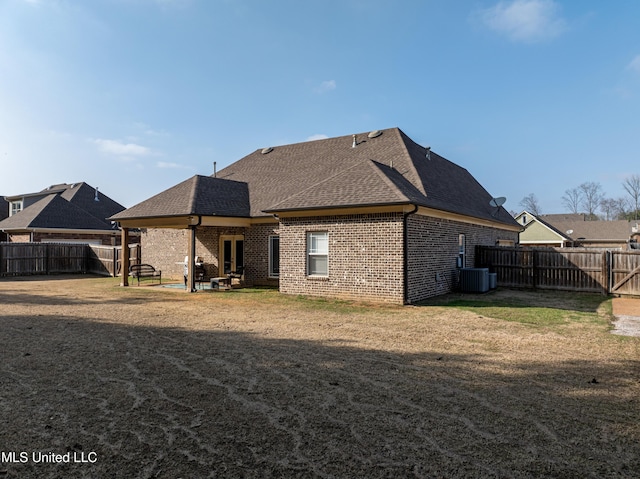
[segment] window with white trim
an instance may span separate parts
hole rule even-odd
[[[280,253],[279,236],[274,235],[269,237],[269,278],[279,278],[279,265]]]
[[[23,208],[23,202],[24,201],[20,200],[19,201],[15,201],[11,202],[10,215],[11,216],[20,212]]]
[[[309,232],[307,235],[307,274],[310,276],[328,276],[328,232]]]
[[[465,234],[459,234],[458,243],[459,247],[458,260],[458,267],[465,268],[466,266],[465,262],[466,250],[466,239]]]

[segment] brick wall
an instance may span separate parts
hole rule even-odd
[[[148,228],[141,231],[141,259],[142,263],[147,263],[162,271],[162,275],[168,279],[182,279],[183,273],[183,266],[175,263],[184,261],[184,258],[188,251],[189,231],[185,229],[170,229]]]
[[[451,291],[457,280],[457,271],[456,262],[459,250],[458,240],[459,234],[465,234],[465,243],[466,259],[464,267],[474,267],[476,245],[496,245],[498,240],[508,240],[517,241],[518,233],[493,228],[418,215],[410,215],[407,219],[408,266],[407,283],[408,302],[413,303],[424,299]]]
[[[382,214],[300,218],[281,218],[280,229],[280,292],[288,294],[298,294],[349,298],[403,303],[403,236],[402,213],[387,213]],[[328,278],[309,278],[306,271],[307,255],[307,232],[327,231],[329,240]]]
[[[81,234],[39,233],[34,233],[34,242],[46,242],[50,241],[54,242],[58,241],[63,242],[66,240],[73,240],[74,242],[86,240],[88,242],[95,242],[99,241],[101,245],[110,246],[120,245],[121,240],[121,236],[119,233],[116,235],[103,235]]]
[[[279,235],[279,224],[275,223],[267,224],[256,224],[247,229],[245,235],[245,280],[248,284],[261,285],[278,286],[278,279],[269,278],[269,260],[268,256],[269,248],[269,236],[275,235]]]
[[[249,228],[217,227],[197,227],[196,232],[196,254],[203,261],[206,271],[206,276],[211,277],[220,276],[218,258],[220,245],[219,240],[221,235],[244,235],[245,263],[245,280],[247,284],[263,284],[278,285],[277,280],[268,280],[268,237],[278,232],[278,224],[257,224]],[[163,271],[163,276],[174,279],[183,279],[183,265],[178,263],[182,263],[188,251],[189,243],[189,229],[150,229],[143,230],[141,239],[142,247],[142,262],[150,264]]]
[[[28,232],[24,234],[9,234],[9,239],[8,237],[9,242],[20,243],[31,242],[31,236]]]
[[[85,241],[93,243],[98,241],[100,245],[111,246],[120,245],[121,241],[121,236],[119,233],[116,235],[108,235],[61,233],[56,233],[52,232],[48,233],[42,232],[35,232],[33,235],[33,242],[60,242],[71,241],[76,242]],[[9,242],[31,242],[31,233],[23,233],[21,234],[9,234]],[[137,238],[133,237],[131,243],[136,242]]]

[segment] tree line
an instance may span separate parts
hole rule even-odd
[[[635,174],[626,178],[622,183],[623,188],[627,195],[617,198],[611,198],[606,196],[600,183],[594,182],[586,182],[573,188],[567,189],[562,197],[562,203],[569,213],[586,215],[588,220],[638,220],[640,213],[640,175]],[[519,204],[527,211],[535,215],[542,214],[538,200],[534,192],[525,196]]]

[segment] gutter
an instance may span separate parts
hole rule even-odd
[[[403,213],[403,304],[408,304],[408,246],[407,242],[408,238],[408,233],[407,220],[408,216],[415,214],[418,210],[419,206],[415,204],[413,210]]]

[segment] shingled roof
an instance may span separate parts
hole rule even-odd
[[[36,228],[76,230],[111,230],[111,225],[104,220],[94,217],[85,210],[66,200],[57,194],[51,194],[22,211],[7,218],[0,222],[0,229],[7,230],[24,230]]]
[[[200,175],[196,175],[124,211],[113,216],[112,220],[118,220],[153,217],[166,217],[192,215],[236,217],[248,217],[250,210],[248,184]]]
[[[626,220],[604,221],[586,221],[583,215],[569,215],[567,218],[562,215],[542,215],[537,218],[553,229],[559,234],[574,241],[578,240],[599,241],[628,241],[632,233],[632,226],[636,224]]]
[[[11,201],[23,198],[31,198],[35,202],[26,207],[21,211],[5,219],[0,222],[0,229],[8,231],[24,230],[36,228],[50,228],[84,230],[112,230],[111,222],[107,218],[120,211],[125,210],[123,206],[84,182],[54,185],[39,192],[5,197]]]
[[[362,133],[355,135],[355,147],[353,135],[259,149],[218,172],[217,176],[204,183],[204,177],[196,176],[112,217],[113,220],[186,215],[207,215],[264,217],[274,213],[320,209],[392,205],[417,205],[514,226],[519,226],[504,208],[490,206],[491,196],[472,176],[467,170],[432,152],[427,156],[427,149],[415,143],[398,128],[391,128],[372,134]],[[196,208],[192,198],[204,203]]]

